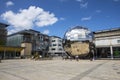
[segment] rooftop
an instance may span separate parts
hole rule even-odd
[[[109,32],[116,31],[120,30],[120,27],[116,28],[115,28],[103,30],[96,31],[94,32],[95,34],[98,33],[102,33]]]
[[[40,32],[39,31],[35,31],[35,30],[30,29],[28,30],[23,30],[9,35],[7,36],[12,36],[18,34],[31,34],[36,33],[40,34]]]
[[[6,27],[10,25],[4,23],[0,23],[0,28],[2,26]]]

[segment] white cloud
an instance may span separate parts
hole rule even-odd
[[[80,6],[82,8],[87,8],[88,4],[88,2],[84,3],[81,3]]]
[[[96,10],[96,13],[101,13],[103,11],[99,10]]]
[[[6,6],[11,6],[15,4],[11,1],[7,1],[9,2],[6,2]]]
[[[118,2],[120,0],[113,0],[114,2]]]
[[[50,33],[49,30],[45,30],[44,29],[43,34],[49,34]]]
[[[18,30],[14,29],[12,29],[8,31],[8,35],[16,32]]]
[[[45,11],[41,8],[39,7],[31,6],[27,9],[22,9],[18,11],[20,12],[16,13],[12,12],[14,11],[8,11],[4,13],[1,15],[3,19],[7,21],[7,22],[14,27],[12,28],[14,29],[10,30],[10,33],[19,31],[25,29],[31,29],[35,26],[40,27],[48,26],[53,24],[57,22],[58,20],[57,16],[56,18],[54,14],[47,11]]]
[[[87,8],[88,4],[89,3],[84,0],[75,0],[80,3],[80,7],[83,8]]]
[[[62,21],[66,19],[62,17],[59,19],[62,20]]]
[[[91,20],[92,17],[90,15],[89,17],[85,17],[81,18],[81,21],[87,21]]]
[[[83,2],[83,0],[77,0],[75,1],[82,2]]]

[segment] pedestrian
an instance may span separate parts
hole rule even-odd
[[[75,58],[78,62],[79,60],[79,56],[77,56],[79,55],[75,56]]]
[[[94,59],[94,50],[91,50],[90,53],[90,61],[93,61]]]

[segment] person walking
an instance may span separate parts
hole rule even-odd
[[[94,52],[93,48],[90,52],[90,61],[93,61],[94,59]]]
[[[78,62],[79,60],[79,56],[77,56],[79,55],[75,56],[75,58]]]

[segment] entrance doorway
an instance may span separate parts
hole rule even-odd
[[[96,57],[99,58],[111,58],[111,54],[110,47],[99,47],[101,48],[97,48],[96,51]],[[120,58],[120,47],[112,47],[113,49],[113,58]]]

